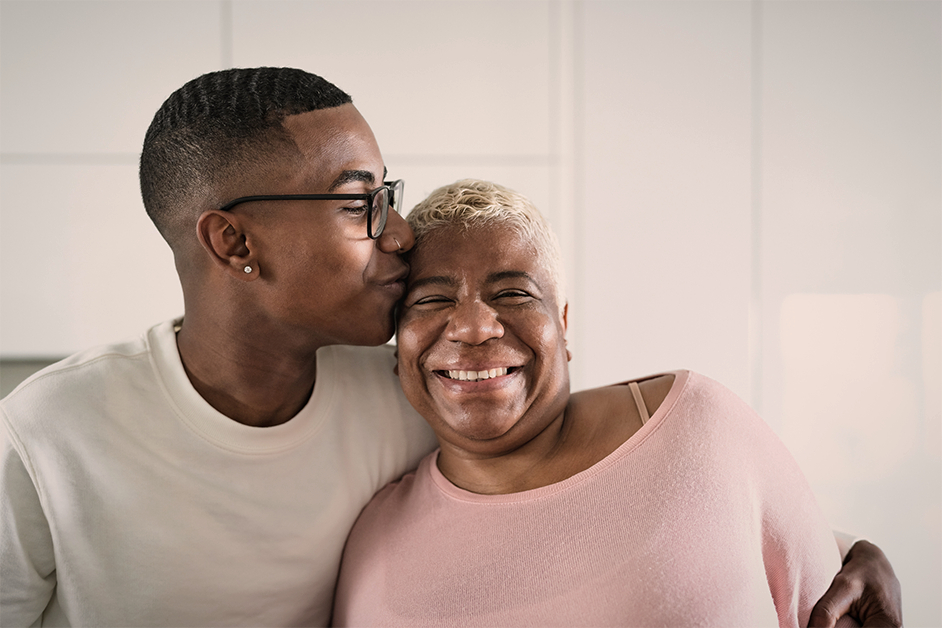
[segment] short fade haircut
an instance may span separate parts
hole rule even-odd
[[[476,179],[464,179],[437,189],[412,209],[405,219],[415,232],[416,248],[436,230],[453,226],[466,231],[476,227],[499,226],[509,228],[524,239],[533,244],[542,262],[546,264],[556,288],[560,311],[565,306],[565,289],[561,267],[561,255],[558,240],[545,218],[526,196],[498,184]]]
[[[188,82],[170,96],[158,110],[146,133],[140,161],[140,184],[145,210],[172,248],[183,229],[187,229],[201,199],[214,194],[214,187],[244,172],[247,167],[273,165],[279,153],[295,146],[282,125],[284,117],[310,111],[336,107],[353,102],[350,96],[325,79],[299,69],[262,67],[245,69],[231,69],[208,73]]]

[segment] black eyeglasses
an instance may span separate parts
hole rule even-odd
[[[360,200],[367,201],[367,234],[370,239],[377,239],[382,233],[386,224],[389,206],[396,212],[400,213],[402,199],[404,187],[404,181],[400,179],[393,181],[385,181],[384,185],[364,194],[300,194],[278,195],[260,195],[240,197],[221,207],[220,211],[229,211],[237,205],[248,202],[257,201],[288,200]]]

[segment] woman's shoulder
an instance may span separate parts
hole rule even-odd
[[[598,408],[613,407],[617,404],[627,404],[640,413],[639,403],[643,402],[651,421],[660,422],[669,416],[679,415],[695,421],[703,427],[709,425],[729,427],[729,422],[735,423],[761,421],[749,405],[732,390],[708,376],[689,370],[676,370],[622,381],[616,384],[594,388],[574,393],[572,397],[588,407]]]
[[[675,387],[683,387],[690,371],[671,371],[622,381],[617,383],[583,390],[573,393],[571,397],[575,402],[590,405],[606,405],[612,403],[622,404],[626,402],[633,407],[640,403],[631,390],[635,384],[649,416],[653,416],[660,408]]]
[[[724,414],[730,413],[751,415],[755,414],[749,404],[735,392],[723,384],[705,375],[688,370],[685,391],[686,403],[693,404],[705,410],[718,411]]]
[[[570,440],[589,460],[584,466],[598,462],[616,450],[643,428],[652,418],[663,415],[668,405],[672,404],[677,395],[675,388],[684,374],[672,372],[625,381],[621,383],[584,390],[572,394],[567,409],[571,427]]]
[[[722,442],[731,448],[738,448],[756,453],[763,451],[769,452],[781,446],[775,433],[747,402],[727,386],[705,375],[690,371],[681,394],[674,400],[676,423],[686,431],[705,442]]]

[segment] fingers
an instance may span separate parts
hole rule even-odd
[[[837,574],[828,590],[813,608],[809,623],[810,628],[833,628],[843,615],[851,615],[863,626],[885,626],[902,627],[902,609],[900,585],[887,558],[877,546],[865,541],[860,541],[853,546],[841,571]]]
[[[877,613],[879,614],[869,615],[861,625],[866,628],[870,627],[877,628],[901,628],[901,622],[885,613]]]
[[[902,600],[900,584],[888,559],[879,547],[866,541],[860,541],[853,546],[847,558],[854,556],[858,558],[861,569],[856,576],[865,581],[864,590],[859,599],[852,604],[851,613],[865,626],[889,626],[898,627],[902,626]]]
[[[851,605],[863,594],[863,584],[855,578],[849,578],[839,572],[824,595],[813,607],[809,622],[809,628],[834,628],[839,618],[851,611]]]

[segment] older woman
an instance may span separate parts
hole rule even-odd
[[[744,402],[718,383],[689,370],[660,374],[627,383],[570,394],[566,340],[567,309],[562,292],[558,246],[544,219],[523,196],[488,182],[466,180],[437,190],[408,216],[418,241],[399,323],[399,374],[406,396],[435,430],[441,449],[423,460],[418,470],[380,492],[362,513],[347,542],[333,615],[338,625],[623,625],[806,626],[814,603],[825,591],[842,564],[834,539],[800,470],[778,439]]]

